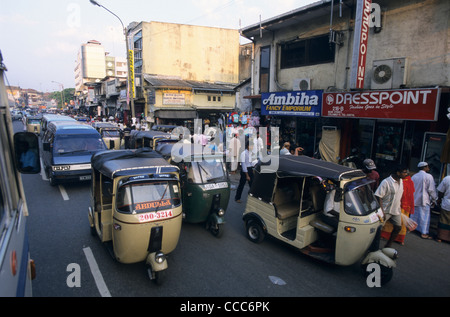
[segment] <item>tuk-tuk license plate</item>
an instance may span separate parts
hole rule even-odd
[[[164,219],[173,217],[173,211],[171,210],[163,210],[165,211],[151,212],[147,213],[139,214],[139,222],[147,222]]]
[[[91,175],[87,175],[89,176],[80,176],[79,179],[80,181],[87,180],[91,180]]]

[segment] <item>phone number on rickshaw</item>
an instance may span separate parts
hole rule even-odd
[[[171,210],[164,210],[166,211],[151,212],[143,214],[139,214],[139,222],[147,222],[155,220],[159,220],[173,217],[173,211]]]

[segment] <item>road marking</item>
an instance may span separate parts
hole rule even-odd
[[[83,250],[87,259],[89,266],[100,294],[103,297],[111,297],[111,295],[105,283],[101,273],[98,266],[91,249],[88,247],[84,248],[83,249]]]
[[[65,189],[62,185],[58,185],[59,188],[62,196],[64,200],[69,200],[69,197]]]

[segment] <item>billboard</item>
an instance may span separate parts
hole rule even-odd
[[[425,89],[420,89],[377,90],[358,92],[349,92],[323,93],[322,117],[355,118],[392,119],[429,121],[436,121],[438,115],[440,91],[439,88],[433,88]]]
[[[261,114],[264,115],[293,116],[316,117],[321,117],[321,111],[322,97],[323,91],[321,90],[310,90],[306,91],[291,91],[267,93],[262,93],[261,98]]]

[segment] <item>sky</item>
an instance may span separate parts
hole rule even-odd
[[[90,40],[98,40],[112,56],[125,57],[125,41],[122,26],[119,19],[101,7],[91,4],[89,0],[0,0],[0,47],[3,57],[3,61],[8,70],[6,73],[7,85],[16,86],[26,89],[30,88],[45,92],[59,91],[62,87],[71,88],[75,87],[74,71],[77,54],[82,44]],[[117,15],[126,27],[133,21],[154,21],[224,28],[235,29],[243,28],[259,22],[260,16],[262,21],[318,1],[315,0],[184,0],[98,0],[99,3]]]

